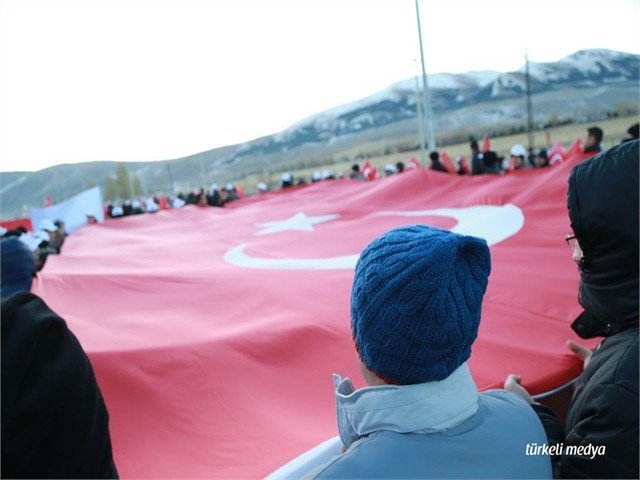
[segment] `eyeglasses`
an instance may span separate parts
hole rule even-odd
[[[584,256],[577,239],[575,234],[565,234],[565,240],[568,246],[572,253],[572,257],[577,264],[582,274],[586,274],[587,270],[586,271]]]
[[[565,241],[572,252],[575,248],[575,247],[577,240],[575,234],[566,234],[565,237]]]

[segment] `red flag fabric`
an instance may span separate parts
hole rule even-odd
[[[582,142],[580,138],[577,138],[571,146],[568,151],[566,157],[569,158],[573,157],[583,152],[583,146]]]
[[[51,206],[52,204],[51,196],[49,195],[48,194],[45,200],[44,207],[46,208]]]
[[[159,208],[162,210],[168,210],[171,208],[168,202],[167,197],[163,195],[159,199]]]
[[[482,146],[481,150],[483,153],[488,151],[492,150],[492,148],[490,140],[489,135],[485,135]]]
[[[24,218],[22,219],[16,219],[4,220],[0,221],[0,226],[9,230],[13,230],[21,226],[25,228],[28,231],[33,231],[32,221],[28,218]]]
[[[463,170],[467,175],[471,175],[472,173],[471,167],[468,161],[465,156],[460,156],[459,159],[460,164]]]
[[[444,166],[448,173],[455,174],[457,174],[457,169],[452,159],[446,152],[442,152],[441,157],[441,162],[443,166]]]
[[[558,165],[566,159],[567,153],[562,144],[558,142],[553,147],[548,154],[549,162],[550,166]]]
[[[508,373],[521,373],[524,385],[534,394],[556,388],[579,374],[582,364],[566,347],[566,339],[576,339],[569,325],[581,310],[577,302],[578,272],[563,238],[569,229],[566,201],[567,176],[578,157],[554,169],[519,171],[507,176],[455,176],[419,169],[376,182],[326,181],[288,192],[275,192],[230,203],[231,208],[201,209],[191,206],[84,227],[66,239],[64,253],[49,258],[32,289],[67,321],[90,357],[109,410],[115,459],[122,478],[260,478],[322,441],[337,434],[331,373],[352,377],[357,386],[364,386],[356,365],[350,331],[349,300],[354,266],[360,252],[374,237],[403,224],[428,224],[486,238],[491,248],[492,268],[478,337],[469,364],[479,389],[500,388]]]

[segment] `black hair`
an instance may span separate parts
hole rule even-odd
[[[593,126],[595,127],[591,127],[587,129],[589,137],[590,136],[592,136],[596,139],[597,143],[601,142],[603,138],[603,130],[598,127]]]

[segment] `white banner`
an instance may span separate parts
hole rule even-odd
[[[87,215],[92,215],[100,222],[104,222],[104,216],[101,191],[100,187],[96,186],[64,201],[46,208],[30,208],[30,216],[34,230],[38,230],[38,226],[43,219],[58,220],[64,221],[67,233],[70,233],[87,224]]]

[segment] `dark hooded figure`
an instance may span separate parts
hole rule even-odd
[[[447,172],[446,168],[443,166],[440,160],[440,156],[438,151],[434,151],[429,154],[429,158],[430,158],[432,162],[430,167],[431,169],[436,171]]]
[[[552,456],[555,478],[639,478],[639,438],[638,417],[639,352],[638,348],[639,286],[639,144],[637,140],[611,148],[574,167],[569,177],[568,208],[573,234],[567,237],[572,243],[573,257],[580,271],[579,303],[585,309],[572,324],[572,328],[582,339],[605,337],[593,352],[572,342],[569,346],[584,362],[584,371],[577,381],[568,412],[564,431],[551,410],[530,400],[545,428],[550,445],[563,443],[563,455]],[[590,445],[599,450],[591,455],[573,453],[570,448]],[[513,385],[511,375],[505,383],[505,388],[523,396],[527,392],[519,385]]]
[[[51,310],[38,296],[22,291],[1,301],[1,369],[2,379],[1,402],[1,478],[117,478],[118,474],[113,460],[109,429],[108,413],[90,362],[75,336],[68,328],[64,320]]]

